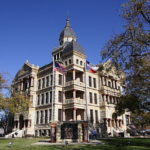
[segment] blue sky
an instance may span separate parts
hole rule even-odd
[[[115,34],[121,32],[123,27],[123,21],[120,15],[121,5],[126,0],[0,0],[0,72],[8,73],[11,79],[15,76],[16,72],[20,69],[25,61],[28,59],[30,63],[41,66],[47,64],[51,61],[51,53],[53,48],[58,46],[58,41],[60,33],[64,27],[66,17],[69,15],[71,22],[72,27],[76,33],[78,38],[78,41],[84,49],[87,55],[87,59],[91,62],[95,64],[99,63],[100,59],[100,51],[104,46],[107,41]]]

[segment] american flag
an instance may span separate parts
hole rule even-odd
[[[54,71],[57,71],[61,73],[65,74],[67,71],[65,67],[62,63],[58,62],[54,62]]]

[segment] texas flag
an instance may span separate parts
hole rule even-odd
[[[99,67],[96,66],[92,64],[88,61],[86,61],[86,69],[90,71],[88,72],[95,73],[96,73]]]

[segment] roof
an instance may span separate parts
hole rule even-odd
[[[59,40],[63,39],[65,37],[71,37],[76,38],[76,34],[75,33],[71,27],[70,22],[70,21],[67,17],[66,22],[66,24],[64,28],[60,34]]]
[[[83,54],[85,54],[84,50],[83,49],[78,42],[73,40],[73,41],[65,43],[66,45],[64,48],[63,53],[71,51],[77,51]]]

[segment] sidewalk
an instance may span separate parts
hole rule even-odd
[[[68,142],[68,145],[74,145],[78,144],[83,145],[89,145],[94,144],[92,145],[99,144],[103,144],[101,141],[97,140],[91,140],[88,142]],[[62,143],[58,142],[60,143],[50,143],[49,140],[46,139],[46,140],[39,141],[35,143],[31,144],[34,145],[65,145],[65,142],[60,142]],[[66,139],[66,141],[67,141],[67,140]]]

